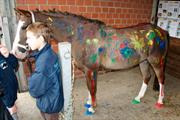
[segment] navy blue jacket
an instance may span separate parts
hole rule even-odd
[[[64,103],[63,89],[62,82],[61,70],[58,57],[54,51],[52,50],[50,45],[48,44],[46,44],[43,49],[37,52],[36,51],[34,55],[35,59],[35,69],[33,73],[29,79],[29,91],[32,97],[36,98],[36,102],[37,106],[40,110],[41,111],[47,113],[57,113],[61,111],[63,107]]]
[[[6,107],[10,107],[9,108],[13,106],[17,98],[18,83],[14,70],[15,69],[18,67],[18,61],[16,57],[14,55],[10,54],[8,58],[6,58],[2,55],[0,53],[0,81],[4,90],[4,96],[1,98],[6,106]]]

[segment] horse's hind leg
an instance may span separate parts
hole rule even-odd
[[[147,87],[147,85],[151,77],[150,70],[150,66],[148,62],[149,61],[145,61],[141,63],[140,64],[140,68],[143,78],[143,82],[139,93],[138,96],[136,96],[134,100],[133,99],[132,104],[139,104],[140,102],[140,100],[144,95],[146,91]]]
[[[164,59],[160,59],[159,63],[155,62],[154,61],[150,59],[149,61],[152,66],[158,80],[159,84],[159,97],[157,102],[155,106],[157,107],[155,108],[159,108],[158,109],[163,107],[163,103],[164,93],[164,73],[165,75],[164,70]]]
[[[155,91],[159,91],[159,84],[156,74],[154,79],[153,86],[153,90]]]
[[[85,106],[88,108],[88,114],[91,114],[95,112],[93,108],[96,107],[96,98],[97,84],[97,71],[88,70],[87,72],[86,70],[86,74],[87,86],[89,91],[89,95],[87,103]]]

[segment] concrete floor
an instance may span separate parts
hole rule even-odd
[[[75,81],[74,90],[74,113],[73,120],[180,120],[180,79],[175,78],[169,75],[166,75],[165,90],[165,107],[161,110],[157,110],[153,107],[158,97],[158,92],[154,92],[152,89],[152,79],[150,82],[145,96],[142,100],[141,104],[135,105],[131,105],[131,101],[138,93],[142,83],[141,75],[138,67],[132,69],[124,71],[112,72],[102,75],[98,76],[98,83],[97,102],[97,106],[95,115],[91,116],[87,116],[84,114],[85,110],[84,105],[87,95],[86,83],[85,79]],[[34,99],[30,97],[28,93],[20,93],[18,97],[17,103],[19,116],[22,120],[42,120],[38,110],[36,108]]]

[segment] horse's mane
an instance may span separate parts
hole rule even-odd
[[[59,14],[62,14],[66,16],[71,16],[79,19],[85,21],[92,23],[94,23],[100,25],[105,25],[105,23],[99,20],[95,19],[91,19],[84,17],[84,16],[71,13],[70,13],[66,11],[67,12],[62,12],[58,10],[52,9],[54,10],[47,10],[49,11],[45,10],[41,11],[42,10],[37,9],[34,11],[32,12],[38,12],[45,15],[50,15],[54,17],[59,17]]]

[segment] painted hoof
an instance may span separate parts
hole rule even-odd
[[[88,103],[84,104],[85,109],[86,108],[90,108],[91,106],[91,104],[86,104]]]
[[[134,104],[140,104],[140,101],[133,99],[131,103]]]
[[[92,112],[87,109],[84,114],[88,116],[94,115],[94,112]]]
[[[156,103],[155,106],[156,109],[162,109],[164,106],[164,104],[158,103]]]

